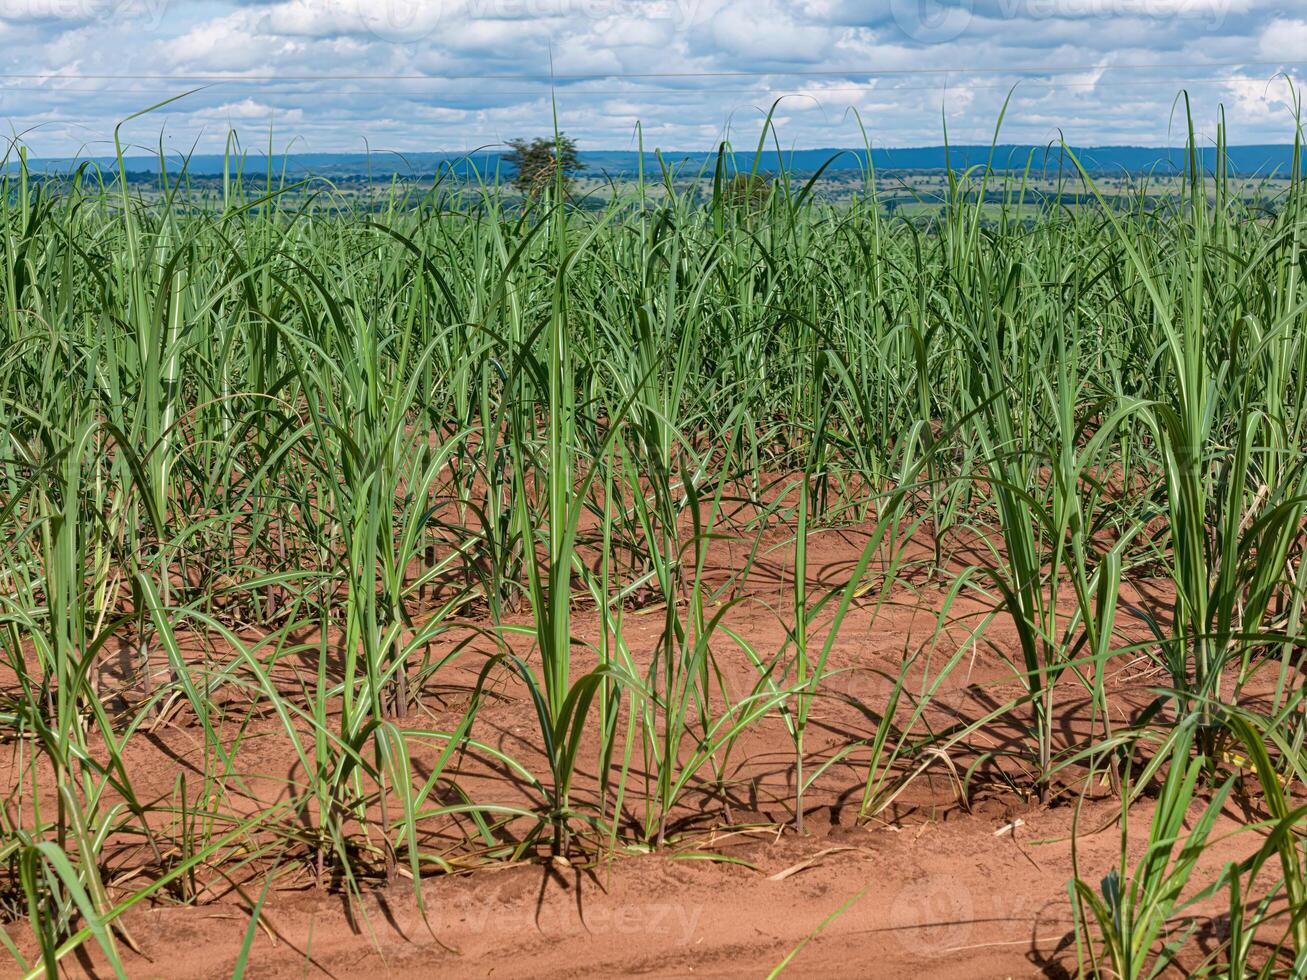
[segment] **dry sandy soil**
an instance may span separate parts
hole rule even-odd
[[[409,886],[397,886],[370,899],[366,923],[351,919],[340,901],[311,892],[277,894],[265,910],[265,930],[254,940],[252,977],[467,976],[604,977],[628,975],[734,977],[764,977],[794,948],[829,922],[795,957],[786,973],[798,976],[1065,977],[1077,972],[1066,883],[1071,874],[1069,809],[1024,812],[1023,825],[997,838],[1000,815],[955,817],[901,828],[825,826],[806,839],[738,837],[720,850],[753,861],[760,870],[653,855],[626,858],[594,871],[523,865],[431,881],[424,886],[428,915],[424,923]],[[135,977],[230,977],[249,918],[246,909],[221,905],[207,908],[160,908],[133,915],[128,923],[151,957],[130,963]],[[1117,834],[1111,828],[1080,840],[1081,867],[1107,870],[1117,858]],[[1213,848],[1211,863],[1248,854],[1244,840]],[[1085,823],[1111,819],[1111,806],[1091,806],[1080,814]]]
[[[537,858],[424,879],[425,921],[407,879],[373,891],[359,908],[300,874],[269,894],[253,945],[249,977],[586,976],[764,977],[798,946],[788,976],[1073,976],[1077,969],[1067,882],[1072,876],[1071,829],[1078,827],[1078,859],[1083,878],[1096,882],[1117,863],[1119,804],[1104,786],[1068,786],[1044,807],[1022,792],[1020,767],[1010,762],[979,765],[966,806],[960,802],[955,779],[942,761],[930,767],[874,820],[857,822],[867,756],[857,753],[825,772],[807,799],[807,834],[792,831],[792,745],[778,718],[770,717],[747,734],[732,757],[728,790],[691,793],[679,810],[673,847],[590,864]],[[982,715],[1021,691],[1004,657],[1015,652],[1007,623],[995,620],[980,643],[970,637],[992,607],[978,599],[956,602],[933,653],[926,652],[946,592],[923,581],[899,588],[876,616],[864,605],[845,624],[831,659],[838,673],[815,712],[808,748],[815,758],[870,734],[890,683],[878,671],[896,674],[905,656],[918,656],[909,690],[918,690],[955,649],[964,654],[933,700],[924,720],[937,728]],[[132,977],[227,977],[238,959],[257,884],[196,907],[158,905],[131,911],[125,921],[145,955],[126,954]],[[730,612],[730,627],[770,656],[783,645],[790,552],[779,545],[749,577],[749,597]],[[166,796],[182,771],[198,771],[193,738],[182,715],[132,744],[127,761],[134,780]],[[474,734],[543,773],[533,712],[520,687],[507,682],[479,714]],[[252,810],[280,799],[297,771],[276,721],[266,718],[249,727],[240,757],[243,770],[271,775],[264,798],[232,802]],[[459,715],[480,663],[470,654],[439,677],[410,725],[447,729]],[[855,533],[826,533],[812,538],[812,589],[838,585],[863,545]],[[1204,857],[1203,875],[1256,849],[1253,836],[1235,833],[1247,817],[1231,802]],[[1147,703],[1154,679],[1133,662],[1108,679],[1121,723]],[[507,783],[499,772],[469,764],[458,779],[473,798],[532,802],[530,787]],[[960,773],[987,748],[1012,745],[1020,736],[1013,719],[990,723],[950,756]],[[1069,681],[1061,690],[1063,735],[1071,740],[1090,723],[1083,691]],[[661,625],[656,608],[627,618],[627,639],[635,656],[647,658]],[[739,650],[723,640],[719,652],[729,683],[746,692],[755,674]],[[1146,798],[1132,809],[1131,838],[1135,855],[1152,810]],[[596,636],[594,614],[578,609],[575,632],[590,641]],[[90,948],[71,971],[104,973]],[[594,793],[593,763],[584,765],[577,796]],[[1148,604],[1148,596],[1133,591],[1123,601]],[[1204,947],[1201,931],[1192,944],[1195,959]],[[414,765],[423,765],[424,747],[417,744]]]

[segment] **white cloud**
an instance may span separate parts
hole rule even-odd
[[[302,120],[303,114],[300,109],[282,110],[263,102],[252,98],[246,98],[237,102],[230,103],[203,110],[195,114],[199,118],[225,119],[237,123],[253,120],[263,122],[297,122]]]
[[[674,150],[711,147],[729,121],[739,139],[778,96],[805,96],[782,103],[783,140],[798,146],[858,145],[862,139],[847,110],[856,109],[878,145],[938,143],[944,108],[954,140],[987,140],[1008,90],[1019,81],[1002,137],[1041,144],[1059,135],[1086,143],[1169,141],[1171,103],[1181,86],[1190,89],[1201,120],[1214,120],[1217,101],[1227,101],[1236,142],[1283,141],[1292,137],[1281,86],[1267,95],[1266,83],[1277,69],[1307,60],[1307,20],[1277,14],[1275,0],[968,0],[951,6],[971,13],[940,26],[928,17],[940,0],[653,0],[0,0],[0,117],[16,130],[40,124],[30,137],[35,153],[74,151],[85,139],[108,136],[116,120],[194,85],[189,76],[221,76],[226,79],[132,125],[143,143],[163,127],[179,143],[197,135],[220,146],[228,123],[256,128],[271,118],[286,137],[301,136],[315,149],[357,148],[364,139],[401,149],[462,148],[552,127],[549,76],[552,58],[561,123],[586,146],[628,146],[637,120],[650,141]],[[1018,72],[1029,66],[1062,66],[1076,71]],[[1175,69],[1123,70],[1128,65],[1186,65]],[[168,80],[122,77],[168,75]]]
[[[1226,99],[1231,105],[1231,115],[1245,121],[1253,121],[1269,129],[1277,124],[1284,132],[1282,139],[1286,141],[1291,134],[1294,123],[1293,95],[1289,82],[1282,78],[1268,80],[1264,78],[1241,76],[1231,79],[1226,85]]]
[[[1276,59],[1280,58],[1297,60],[1307,57],[1307,21],[1300,19],[1275,18],[1261,31],[1258,47],[1261,58]]]

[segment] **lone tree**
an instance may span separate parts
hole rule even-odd
[[[532,140],[516,139],[507,142],[511,149],[506,158],[516,169],[516,175],[513,180],[514,186],[528,196],[535,196],[552,186],[561,175],[562,186],[565,191],[570,189],[572,176],[584,167],[579,158],[575,142],[564,134],[559,133],[556,139],[536,138]]]

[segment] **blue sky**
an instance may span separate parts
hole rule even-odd
[[[383,149],[463,150],[551,130],[550,64],[562,127],[588,148],[629,148],[640,123],[647,147],[708,150],[726,135],[740,145],[753,143],[766,106],[784,96],[776,117],[782,143],[800,147],[860,145],[859,119],[876,146],[938,144],[945,115],[955,142],[987,141],[1009,88],[1018,86],[1003,132],[1004,141],[1166,144],[1183,135],[1171,113],[1178,90],[1190,90],[1202,130],[1210,133],[1218,105],[1226,106],[1234,142],[1288,142],[1293,134],[1291,82],[1307,71],[1307,10],[1295,3],[1248,0],[802,0],[0,0],[0,115],[36,154],[102,153],[117,121],[137,110],[205,82],[208,87],[125,128],[129,140],[143,144],[219,149],[233,127],[247,146],[267,146],[304,151]]]

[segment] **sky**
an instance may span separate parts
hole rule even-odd
[[[1224,105],[1232,143],[1291,142],[1296,87],[1307,70],[1307,6],[1296,0],[664,0],[0,0],[0,117],[34,156],[93,155],[111,150],[115,125],[168,97],[185,96],[122,127],[127,146],[220,152],[233,129],[245,148],[298,152],[409,150],[465,151],[552,132],[555,106],[560,126],[585,149],[631,149],[641,133],[646,149],[711,150],[723,139],[751,149],[773,102],[777,139],[786,147],[915,146],[952,142],[989,142],[1009,92],[1014,93],[1000,133],[1004,142],[1175,145],[1185,133],[1176,95],[1189,91],[1199,129],[1210,137]]]

